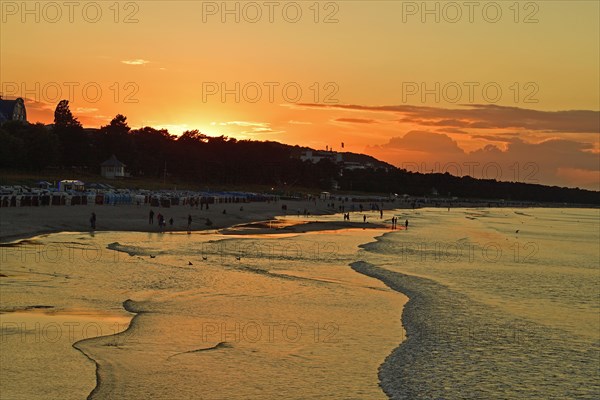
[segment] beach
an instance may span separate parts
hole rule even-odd
[[[201,210],[197,207],[175,206],[169,208],[131,205],[105,205],[22,207],[0,208],[0,243],[41,234],[68,231],[76,231],[87,232],[91,230],[89,221],[92,211],[97,215],[96,231],[158,232],[159,228],[157,224],[158,214],[162,213],[166,221],[173,217],[173,226],[167,224],[164,230],[178,232],[187,231],[188,216],[192,215],[191,231],[216,230],[250,222],[268,221],[278,216],[288,216],[293,217],[304,216],[304,209],[313,216],[335,213],[337,208],[327,207],[328,201],[281,200],[276,202],[231,203],[213,204]],[[369,222],[380,222],[375,213],[369,210],[365,212],[369,217]],[[362,223],[362,214],[357,211],[352,213],[355,217],[353,221]],[[154,223],[149,225],[149,213],[151,209],[154,213]],[[383,203],[383,207],[389,209],[394,207],[393,203]],[[205,224],[207,217],[213,223],[209,226]],[[282,205],[286,205],[288,209],[282,211]],[[343,221],[340,214],[339,220]],[[335,202],[337,206],[341,202]]]
[[[85,1],[0,1],[0,400],[600,400],[600,4],[600,0],[556,1]]]
[[[61,232],[41,235],[3,245],[0,283],[2,292],[2,376],[10,378],[2,390],[2,398],[87,398],[228,399],[234,398],[477,399],[597,399],[599,392],[596,367],[600,352],[596,303],[598,260],[598,209],[513,209],[509,208],[401,209],[369,212],[366,224],[358,212],[345,222],[340,214],[327,214],[327,207],[310,209],[310,217],[289,211],[306,207],[300,203],[288,207],[289,216],[278,215],[273,204],[244,204],[243,214],[233,208],[223,215],[216,206],[212,216],[218,228],[159,232],[147,222],[148,207],[98,208],[99,229],[105,219],[147,232],[77,230],[72,225]],[[13,224],[15,234],[27,235],[37,209]],[[408,229],[390,230],[391,217],[410,220]],[[187,208],[173,211],[182,225]],[[129,214],[135,221],[122,221]]]
[[[341,214],[312,216],[328,210],[311,208],[303,203],[297,206],[310,209],[311,216],[296,215],[269,220],[278,205],[244,204],[244,214],[229,208],[227,215],[215,207],[214,214],[204,212],[217,226],[188,234],[186,228],[160,233],[155,225],[148,227],[147,208],[133,206],[97,208],[98,228],[103,228],[103,214],[109,227],[119,224],[121,229],[145,229],[151,232],[89,231],[84,221],[61,227],[61,220],[86,219],[90,208],[20,209],[21,217],[9,225],[3,213],[2,226],[11,226],[10,236],[28,237],[41,211],[63,213],[45,222],[47,230],[66,230],[17,240],[2,246],[1,288],[2,292],[2,377],[12,378],[9,385],[3,385],[1,398],[153,398],[178,399],[199,397],[210,399],[241,398],[386,398],[378,383],[377,369],[391,350],[403,339],[400,313],[407,298],[374,279],[353,272],[347,264],[355,258],[360,245],[389,230],[379,213],[368,211],[371,222],[343,221]],[[181,207],[164,214],[187,220],[188,209]],[[228,229],[218,233],[218,227],[228,225]]]

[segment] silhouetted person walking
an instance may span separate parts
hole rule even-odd
[[[90,218],[90,221],[91,229],[94,230],[96,229],[96,215],[93,211]]]
[[[405,220],[405,228],[407,231],[409,223],[408,220]]]
[[[164,218],[160,212],[157,216],[158,223],[159,229],[159,231],[161,231],[163,230],[164,222]]]
[[[152,210],[150,210],[149,215],[149,224],[153,224],[154,216],[154,211]]]

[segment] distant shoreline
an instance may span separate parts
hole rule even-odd
[[[159,212],[163,214],[167,223],[163,232],[188,232],[187,221],[188,215],[192,216],[191,232],[229,230],[236,226],[273,220],[277,216],[299,217],[305,219],[321,215],[332,215],[341,211],[327,207],[326,201],[288,201],[271,202],[211,204],[209,210],[186,206],[175,206],[168,208],[153,207],[146,205],[139,206],[135,205],[97,205],[21,207],[0,208],[0,243],[4,244],[41,235],[73,231],[84,233],[110,231],[142,232],[155,233],[159,232],[157,221]],[[92,212],[97,214],[97,225],[95,230],[91,229],[89,221]],[[397,203],[384,203],[384,209],[396,209]],[[154,211],[154,224],[148,222],[150,209]],[[385,227],[385,225],[379,225],[368,224],[369,227]],[[287,205],[287,211],[281,209],[283,204]],[[206,225],[207,218],[211,221],[212,225]],[[355,227],[349,222],[347,228]],[[173,217],[173,225],[168,224]],[[376,213],[369,210],[363,213]],[[303,214],[307,210],[307,217]],[[268,233],[275,233],[271,229]]]
[[[163,214],[167,223],[164,232],[188,232],[187,221],[188,215],[192,216],[191,232],[220,231],[225,234],[272,233],[300,233],[309,231],[354,228],[386,228],[388,224],[374,217],[369,217],[368,225],[363,225],[362,217],[353,217],[351,221],[329,222],[325,224],[310,226],[310,222],[293,228],[275,229],[264,227],[249,229],[247,225],[243,232],[233,227],[244,228],[244,225],[253,224],[273,220],[278,216],[299,217],[305,219],[321,215],[332,215],[343,212],[327,206],[328,200],[283,200],[276,202],[233,203],[211,204],[209,210],[186,206],[174,206],[169,208],[153,207],[146,205],[88,205],[66,206],[18,207],[0,208],[0,245],[37,236],[68,231],[87,232],[119,231],[158,233],[157,217],[159,213]],[[600,207],[588,205],[538,204],[507,204],[503,207],[494,202],[492,208],[559,208],[600,209]],[[489,202],[479,201],[471,203],[457,201],[450,209],[469,208],[488,208]],[[398,209],[413,210],[409,202],[383,202],[383,210]],[[375,215],[377,211],[355,209],[349,213],[354,216],[358,214]],[[97,230],[91,231],[89,219],[93,211],[97,216]],[[448,205],[420,204],[416,208],[435,208],[446,209]],[[153,225],[148,223],[148,215],[151,209],[155,214]],[[205,224],[207,218],[213,223],[209,226]],[[283,204],[287,205],[287,210],[281,210]],[[167,222],[173,217],[173,226]],[[349,212],[347,202],[345,212]],[[342,203],[335,201],[336,206]]]

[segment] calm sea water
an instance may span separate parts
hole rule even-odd
[[[407,340],[388,357],[380,372],[383,388],[392,399],[600,399],[600,260],[600,211],[579,209],[477,209],[457,210],[425,209],[397,214],[401,220],[409,219],[409,229],[383,235],[375,242],[363,246],[362,261],[354,264],[355,269],[383,280],[390,286],[407,294],[411,299],[404,311],[403,323],[407,330]]]
[[[41,236],[14,247],[2,247],[1,279],[0,399],[84,399],[90,392],[93,399],[182,399],[186,398],[221,399],[463,399],[600,399],[598,367],[600,362],[599,273],[599,210],[565,209],[424,209],[385,212],[384,221],[396,214],[401,221],[409,219],[409,230],[392,231],[352,230],[294,235],[226,236],[217,234],[69,233]],[[325,220],[342,220],[338,215],[318,218]]]

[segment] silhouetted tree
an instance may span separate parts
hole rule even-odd
[[[90,159],[94,159],[93,154],[90,150],[90,142],[85,134],[81,124],[73,115],[70,110],[68,100],[61,100],[57,106],[54,115],[54,132],[59,139],[61,150],[61,162],[63,166],[75,166],[79,167],[87,165]]]
[[[101,127],[100,130],[100,138],[96,138],[100,143],[99,159],[97,159],[97,164],[114,154],[128,166],[135,161],[134,146],[132,135],[129,134],[131,129],[128,125],[125,116],[118,114],[113,118],[109,124]]]
[[[127,133],[131,130],[126,121],[128,119],[127,118],[121,114],[118,114],[111,120],[110,124],[104,127],[109,132],[114,131],[120,133]]]
[[[81,128],[81,124],[72,114],[69,107],[69,100],[61,100],[58,104],[55,110],[54,115],[54,122],[55,126],[60,127],[76,127]]]

